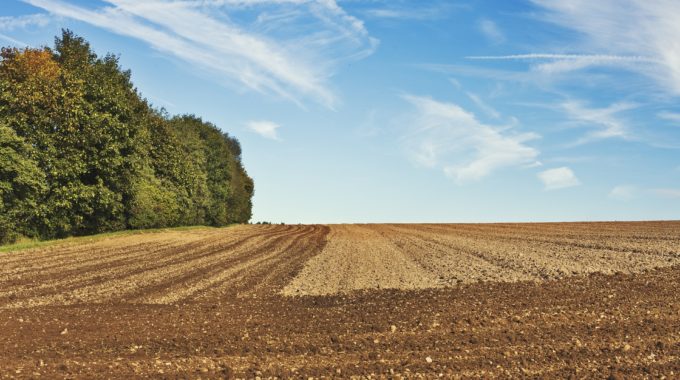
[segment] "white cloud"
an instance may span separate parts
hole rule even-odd
[[[652,78],[664,89],[676,95],[680,94],[680,2],[673,0],[630,0],[626,1],[614,0],[563,0],[559,1],[547,0],[531,0],[546,11],[540,18],[578,32],[583,39],[579,50],[609,54],[616,56],[631,56],[644,57],[645,63],[628,67]],[[626,65],[631,62],[627,59],[618,62]]]
[[[543,182],[546,190],[554,190],[576,186],[580,185],[580,182],[571,169],[567,167],[561,167],[559,168],[549,169],[538,174],[538,178]]]
[[[680,199],[680,189],[668,188],[660,188],[656,189],[652,189],[652,192],[658,196],[671,199]]]
[[[530,61],[553,60],[570,60],[574,61],[583,60],[590,60],[602,62],[610,61],[617,62],[636,62],[659,63],[656,59],[639,56],[625,56],[617,55],[595,54],[564,54],[542,53],[530,53],[528,54],[520,54],[493,56],[468,56],[467,59],[480,60],[523,60]]]
[[[134,1],[130,0],[105,0],[111,5],[92,10],[58,0],[24,0],[55,15],[71,18],[103,28],[113,32],[142,40],[158,51],[174,56],[200,69],[218,76],[218,80],[239,84],[260,92],[280,95],[301,104],[302,99],[313,99],[332,109],[337,99],[327,84],[339,63],[359,59],[373,53],[378,41],[369,36],[361,21],[348,14],[332,0],[304,0],[208,1],[194,2],[163,0]],[[254,13],[274,21],[262,24],[243,15]],[[243,17],[231,17],[240,12]]]
[[[414,19],[418,20],[423,19],[428,19],[437,15],[430,12],[422,12],[418,13],[409,11],[404,9],[369,9],[364,11],[365,14],[369,16],[378,18],[399,19]]]
[[[468,56],[467,59],[476,60],[510,60],[525,61],[529,62],[532,72],[547,75],[551,75],[579,70],[594,66],[615,66],[628,68],[633,70],[646,67],[650,64],[658,64],[661,62],[654,58],[632,55],[628,56],[622,55],[594,54],[563,54],[541,53],[532,53],[528,54],[520,54],[496,56]]]
[[[478,22],[478,26],[483,35],[490,41],[497,44],[502,43],[506,40],[505,36],[494,21],[487,19],[482,19]]]
[[[535,164],[539,151],[525,144],[528,141],[538,138],[538,135],[531,133],[514,134],[509,132],[507,127],[494,127],[480,122],[474,115],[455,104],[436,101],[430,98],[414,96],[403,97],[417,108],[417,114],[413,117],[411,131],[404,138],[412,155],[420,164],[430,167],[441,167],[447,175],[453,178],[459,183],[480,180],[498,169],[510,167],[524,167]]]
[[[265,138],[275,140],[279,140],[278,132],[276,131],[281,127],[279,124],[269,121],[252,121],[247,123],[247,128]]]
[[[657,113],[657,117],[658,117],[662,119],[680,123],[680,113],[670,112],[666,111],[662,111],[662,112]]]
[[[453,78],[449,78],[449,82],[456,88],[458,89],[462,89],[462,84],[457,79]]]
[[[596,160],[599,158],[592,156],[558,156],[550,158],[546,161],[556,163],[567,163],[571,164],[576,163],[591,162]]]
[[[583,143],[598,139],[613,138],[628,138],[632,135],[625,122],[616,115],[619,113],[637,108],[637,104],[624,102],[620,103],[616,103],[604,108],[594,108],[588,107],[579,101],[570,100],[560,104],[559,107],[567,116],[571,120],[585,125],[597,127],[597,129],[585,135],[578,143]]]
[[[637,187],[629,185],[620,185],[615,187],[610,191],[609,196],[610,198],[621,201],[629,201],[633,199],[637,196],[638,191]]]
[[[442,19],[446,17],[455,9],[467,8],[466,6],[445,1],[441,1],[425,2],[421,0],[417,4],[406,1],[393,1],[376,2],[381,4],[379,7],[373,6],[358,11],[367,17],[374,18],[396,20],[402,21],[413,20],[417,21]]]
[[[536,80],[535,76],[528,72],[523,71],[496,69],[467,65],[449,64],[417,64],[416,67],[435,72],[443,73],[448,75],[452,74],[461,77],[476,77],[498,81],[504,81],[515,82],[523,84],[535,84]]]
[[[554,61],[590,61],[594,63],[619,62],[661,63],[656,59],[647,57],[634,55],[628,56],[620,55],[598,54],[565,54],[543,53],[531,53],[527,54],[520,54],[493,56],[468,56],[467,59],[478,60],[512,60],[535,61],[553,60]]]
[[[43,27],[50,23],[50,18],[45,14],[29,14],[31,15],[9,16],[0,16],[0,31],[9,32],[19,29],[24,29],[30,27]],[[2,33],[0,33],[0,39],[18,47],[24,47],[29,46],[29,44]]]
[[[22,41],[18,40],[6,35],[0,33],[0,40],[3,40],[13,45],[20,47],[25,47],[30,45]]]
[[[495,119],[500,119],[501,117],[500,113],[493,108],[484,101],[477,95],[473,93],[468,92],[467,95],[475,104],[479,108],[483,111],[489,116]]]
[[[0,16],[0,30],[5,31],[11,31],[16,29],[25,28],[33,26],[43,27],[47,25],[50,21],[48,16],[44,14],[30,14],[32,15],[9,16]]]

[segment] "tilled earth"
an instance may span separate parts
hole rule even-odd
[[[302,272],[284,290],[285,295],[322,295],[366,289],[420,289],[450,287],[458,284],[484,281],[505,282],[553,280],[596,272],[611,274],[618,273],[632,273],[680,264],[680,223],[597,223],[418,225],[333,225],[324,251],[307,262]]]
[[[576,378],[680,377],[680,222],[651,222],[643,223],[511,224],[483,225],[249,226],[136,235],[0,255],[0,378],[310,378],[382,377],[387,378],[481,377]]]

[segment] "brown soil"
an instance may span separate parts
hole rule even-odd
[[[616,273],[633,273],[680,264],[680,223],[554,223],[550,224],[422,225],[332,225],[328,243],[322,253],[309,260],[302,271],[282,292],[286,295],[323,295],[367,289],[416,289],[450,287],[458,284],[485,281],[507,282],[553,280],[596,272],[611,274]]]
[[[0,308],[21,308],[54,305],[117,302],[153,304],[167,304],[226,294],[247,294],[257,291],[267,294],[280,289],[288,279],[291,273],[299,270],[307,259],[318,253],[325,242],[328,226],[239,226],[234,228],[169,232],[117,237],[80,246],[67,246],[0,255]]]
[[[611,378],[680,376],[680,267],[674,265],[680,252],[680,223],[640,223],[505,225],[330,226],[284,226],[244,226],[226,229],[167,232],[114,238],[78,246],[67,246],[0,255],[0,378],[241,378],[376,377],[393,378],[474,377]],[[282,289],[308,289],[310,280],[336,294],[293,297],[281,296]],[[327,283],[309,275],[311,266],[322,264]],[[422,274],[423,278],[403,277],[402,266]]]

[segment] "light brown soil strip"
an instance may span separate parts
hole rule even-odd
[[[646,223],[503,224],[385,225],[332,225],[328,244],[321,254],[311,259],[302,271],[282,292],[286,295],[317,295],[341,293],[367,289],[395,288],[404,289],[436,288],[481,281],[505,282],[555,280],[569,276],[593,273],[637,273],[651,269],[680,265],[680,223],[676,222]]]
[[[322,253],[310,259],[302,271],[282,292],[286,295],[319,295],[373,288],[386,289],[418,289],[440,287],[441,283],[437,277],[423,268],[391,242],[380,234],[365,226],[355,225],[332,225],[329,240]]]

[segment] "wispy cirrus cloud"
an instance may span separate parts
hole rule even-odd
[[[425,63],[413,65],[425,70],[451,75],[452,74],[461,77],[473,77],[493,80],[501,82],[514,82],[524,84],[529,84],[535,82],[535,77],[524,71],[481,67],[470,65]]]
[[[476,94],[467,91],[466,95],[472,100],[475,105],[490,117],[494,119],[500,119],[501,115],[498,111],[488,104],[483,100]]]
[[[505,60],[522,61],[528,62],[533,72],[545,74],[550,74],[565,73],[595,66],[611,66],[626,67],[631,69],[647,67],[650,64],[658,64],[662,61],[652,57],[629,55],[587,54],[562,54],[540,53],[532,53],[528,54],[522,54],[491,56],[468,56],[467,59],[474,60],[486,60],[501,61]]]
[[[487,39],[492,42],[498,44],[503,43],[506,39],[505,35],[500,29],[495,22],[489,19],[482,19],[478,21],[478,28]]]
[[[449,16],[453,10],[467,8],[467,6],[446,1],[437,0],[429,1],[422,0],[417,3],[412,3],[408,1],[398,0],[392,0],[390,1],[382,1],[364,2],[368,4],[357,11],[362,15],[369,18],[406,21],[412,20],[417,21],[442,19]],[[355,1],[355,3],[363,3],[363,1]]]
[[[595,54],[562,54],[540,53],[531,53],[527,54],[502,55],[498,56],[468,56],[467,59],[484,60],[522,60],[529,61],[552,60],[571,60],[575,61],[584,60],[590,60],[598,62],[638,62],[657,63],[661,62],[655,59],[642,56],[627,56],[617,55]]]
[[[386,19],[405,20],[428,20],[440,18],[442,15],[437,8],[415,10],[411,10],[406,8],[377,8],[373,9],[368,9],[361,12],[369,17]]]
[[[634,103],[624,102],[616,103],[604,108],[596,108],[590,107],[580,101],[570,100],[558,104],[558,109],[562,110],[571,121],[595,128],[583,136],[577,143],[584,143],[595,140],[610,138],[620,138],[627,139],[633,137],[627,123],[617,114],[634,109],[639,106]]]
[[[360,20],[348,14],[333,0],[260,0],[252,1],[220,0],[195,2],[163,0],[134,1],[130,0],[106,0],[107,6],[90,9],[59,0],[23,0],[54,15],[85,22],[112,32],[142,40],[156,50],[182,60],[217,76],[221,80],[242,85],[259,92],[278,95],[300,104],[305,100],[312,99],[332,109],[338,101],[330,88],[329,81],[339,63],[364,58],[376,49],[378,41],[370,36]],[[240,18],[238,23],[229,14],[243,12],[258,15],[254,19]],[[261,21],[262,17],[276,20],[265,27]]]
[[[44,14],[28,14],[30,15],[8,16],[0,16],[0,32],[11,32],[18,29],[23,29],[31,27],[43,27],[49,24],[50,18]],[[3,40],[15,46],[29,46],[29,44],[12,37],[4,33],[0,33],[0,40]]]
[[[675,112],[663,111],[656,114],[661,119],[670,121],[678,123],[680,123],[680,113]]]
[[[0,16],[0,31],[11,31],[17,29],[35,26],[39,27],[43,27],[50,23],[50,19],[47,15],[43,14],[29,14],[31,15],[9,16]]]
[[[579,49],[588,52],[596,52],[592,64],[604,62],[628,65],[632,62],[645,63],[627,67],[655,80],[659,87],[675,95],[680,95],[680,29],[680,2],[672,0],[649,1],[645,0],[630,0],[626,1],[612,0],[593,1],[589,0],[532,0],[533,3],[542,9],[541,19],[577,32],[581,38]],[[603,58],[601,54],[614,56],[628,57],[624,59],[613,59]],[[586,67],[586,59],[581,61],[582,67]],[[629,57],[642,57],[642,61]]]
[[[412,127],[408,135],[404,137],[409,151],[414,159],[424,166],[441,168],[449,176],[455,179],[459,184],[479,180],[502,168],[532,166],[536,164],[539,151],[525,143],[540,137],[533,133],[513,133],[504,126],[498,127],[485,124],[479,121],[476,116],[456,104],[443,102],[426,97],[406,95],[403,98],[413,105],[417,111],[413,116]]]
[[[1,33],[0,34],[0,40],[2,40],[19,47],[25,47],[30,45],[27,43],[14,38]]]

